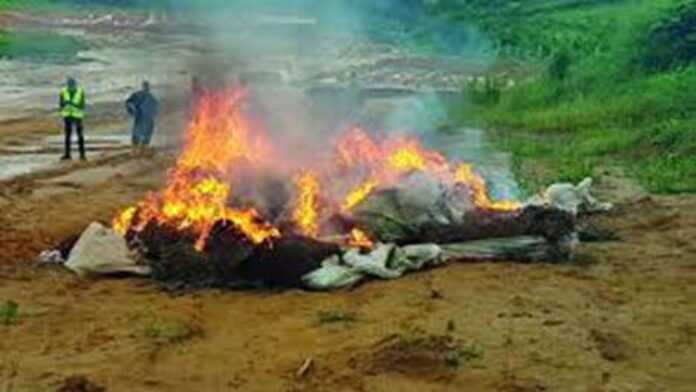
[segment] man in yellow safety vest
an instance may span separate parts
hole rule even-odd
[[[83,128],[83,121],[85,114],[86,101],[84,89],[78,86],[76,80],[68,77],[66,85],[61,91],[59,99],[60,115],[64,119],[65,139],[65,151],[62,160],[71,160],[71,142],[73,129],[75,129],[78,137],[79,151],[81,160],[86,160],[85,150]]]

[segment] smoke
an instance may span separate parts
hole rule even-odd
[[[472,161],[482,167],[486,174],[507,185],[493,191],[501,196],[515,195],[518,189],[509,169],[509,163],[492,152],[483,132],[464,132],[458,136],[460,143],[453,143],[436,131],[447,123],[448,103],[446,96],[461,89],[465,76],[484,72],[495,58],[491,43],[472,26],[456,23],[428,14],[424,0],[369,0],[359,1],[337,0],[219,0],[197,1],[169,0],[168,9],[179,24],[193,26],[197,37],[197,55],[187,60],[185,67],[209,86],[215,88],[232,83],[245,83],[251,91],[253,110],[263,120],[273,139],[283,150],[281,156],[296,166],[309,166],[330,148],[334,139],[351,124],[360,124],[376,133],[403,133],[417,136],[432,147],[443,149],[450,157]]]

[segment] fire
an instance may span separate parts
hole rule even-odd
[[[148,195],[137,207],[129,207],[118,216],[113,225],[116,231],[123,234],[129,229],[142,230],[147,223],[154,220],[161,224],[168,224],[183,230],[190,230],[197,234],[196,248],[202,250],[209,234],[216,222],[229,220],[255,244],[281,235],[278,230],[262,220],[255,209],[237,209],[230,206],[231,188],[223,179],[234,171],[235,164],[243,162],[260,162],[268,151],[262,132],[252,132],[252,125],[239,110],[245,94],[243,90],[233,92],[211,93],[201,97],[187,131],[183,150],[174,168],[170,171],[167,185],[162,191]],[[132,226],[137,217],[138,225]]]
[[[319,232],[319,227],[318,220],[319,216],[318,207],[318,198],[320,186],[316,176],[312,171],[305,171],[294,181],[298,190],[298,198],[295,209],[293,213],[293,220],[303,234],[312,237],[316,237]]]
[[[474,204],[480,208],[495,211],[513,211],[518,209],[522,206],[520,203],[512,201],[491,201],[488,195],[487,186],[484,179],[473,171],[473,168],[468,164],[460,164],[455,173],[455,182],[458,183],[465,184],[470,188]]]
[[[452,164],[441,154],[424,146],[414,137],[373,136],[359,127],[352,127],[335,143],[333,161],[319,161],[311,169],[293,166],[292,162],[279,170],[279,162],[288,162],[273,149],[263,127],[249,118],[243,108],[247,93],[243,90],[217,92],[207,92],[200,97],[186,132],[183,148],[174,166],[168,174],[167,183],[160,191],[148,194],[141,202],[122,211],[113,221],[113,229],[123,236],[130,230],[142,230],[150,221],[178,229],[196,236],[196,249],[203,250],[214,226],[219,222],[229,222],[252,242],[258,244],[281,236],[281,231],[264,219],[275,219],[281,216],[290,216],[298,232],[306,236],[317,237],[320,233],[320,222],[337,212],[348,214],[379,188],[391,187],[409,173],[418,172],[433,176],[446,185],[465,184],[471,192],[471,199],[477,207],[492,211],[508,211],[520,208],[519,203],[508,201],[492,201],[489,196],[485,180],[467,164]],[[250,194],[256,195],[256,189],[245,188],[258,172],[292,176],[294,172],[294,204],[287,210],[270,217],[262,217],[258,211],[242,201]],[[356,227],[349,234],[349,245],[361,247],[372,247],[372,238]],[[272,211],[264,203],[265,211]]]
[[[359,127],[352,127],[341,137],[336,146],[336,153],[339,164],[345,167],[352,168],[359,165],[363,165],[372,166],[377,165],[382,158],[383,154],[382,149],[372,137]]]
[[[350,246],[362,248],[371,248],[374,246],[374,242],[370,239],[368,235],[360,229],[354,228],[350,234],[350,238],[348,243]]]
[[[226,174],[234,167],[233,163],[243,161],[258,163],[271,153],[263,133],[258,129],[258,125],[252,123],[241,110],[241,106],[246,98],[246,90],[236,90],[231,92],[227,91],[203,95],[198,103],[190,125],[186,134],[185,145],[177,164],[177,171],[209,171]]]
[[[136,214],[137,207],[129,207],[120,213],[114,220],[112,224],[114,231],[122,236],[126,234]]]
[[[423,156],[418,151],[407,146],[399,149],[387,157],[387,163],[391,169],[399,171],[422,171],[426,169],[426,162]]]
[[[472,200],[477,207],[493,211],[511,211],[521,208],[520,203],[512,201],[493,201],[489,198],[486,182],[481,176],[475,173],[469,164],[452,165],[440,153],[423,147],[417,140],[406,137],[396,137],[377,139],[370,136],[359,128],[351,128],[338,143],[337,153],[339,162],[347,166],[367,168],[367,178],[345,196],[341,205],[343,213],[348,212],[366,198],[379,186],[389,186],[396,182],[406,172],[424,172],[434,176],[446,183],[457,183],[466,184],[471,190]]]
[[[371,179],[364,182],[354,189],[346,196],[342,206],[342,212],[348,212],[367,198],[372,192],[379,184],[379,181]]]

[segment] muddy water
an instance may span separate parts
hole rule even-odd
[[[0,156],[0,180],[4,180],[42,170],[48,169],[58,165],[56,157],[47,155],[35,154],[23,154],[21,155],[16,155]]]

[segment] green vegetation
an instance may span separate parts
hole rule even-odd
[[[459,104],[452,115],[461,120],[474,118],[482,124],[505,131],[497,132],[499,142],[514,153],[521,169],[530,159],[546,170],[534,171],[533,181],[577,180],[587,175],[596,175],[602,166],[621,163],[652,192],[696,192],[696,88],[696,0],[592,0],[468,1],[442,0],[431,11],[453,22],[478,24],[491,38],[501,58],[522,59],[542,70],[536,77],[519,81],[513,88],[503,88],[504,81],[490,81],[472,91],[465,103]]]
[[[457,368],[464,363],[471,363],[482,359],[484,355],[484,349],[473,343],[466,346],[460,345],[452,348],[444,354],[444,358],[445,362],[448,366]]]
[[[15,324],[18,320],[20,316],[20,311],[19,306],[15,301],[8,300],[4,304],[0,305],[0,325],[7,326]]]
[[[183,321],[175,319],[169,319],[155,318],[148,323],[145,329],[145,336],[151,339],[158,344],[165,344],[180,343],[193,338],[199,335],[201,331],[197,328]]]
[[[27,59],[47,61],[65,62],[74,61],[77,53],[85,47],[79,40],[73,37],[39,32],[4,32],[0,31],[0,58]]]

